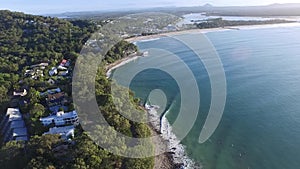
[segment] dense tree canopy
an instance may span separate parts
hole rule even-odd
[[[250,25],[261,25],[268,24],[285,23],[289,23],[294,21],[279,20],[281,19],[272,20],[260,21],[251,20],[249,21],[238,20],[236,21],[224,20],[221,18],[217,18],[215,19],[209,19],[205,21],[201,21],[200,23],[195,23],[196,26],[201,29],[214,28],[224,27],[229,26],[233,26]]]
[[[72,67],[73,66],[84,43],[97,28],[97,25],[91,21],[83,20],[77,20],[69,21],[56,18],[29,15],[16,12],[4,11],[0,11],[0,106],[5,107],[3,103],[8,101],[14,90],[24,88],[28,89],[28,94],[20,100],[27,103],[19,108],[24,115],[27,127],[31,136],[29,142],[25,144],[22,142],[9,142],[2,146],[0,150],[0,168],[23,168],[52,169],[56,168],[67,169],[71,168],[76,169],[92,169],[99,168],[103,169],[124,168],[134,168],[148,169],[153,168],[153,158],[141,159],[129,159],[115,155],[103,149],[90,139],[86,133],[78,126],[76,129],[75,137],[71,142],[67,142],[61,139],[59,135],[41,135],[48,128],[44,128],[39,121],[39,117],[49,115],[47,109],[39,92],[46,90],[50,85],[44,81],[50,78],[47,73],[42,77],[35,79],[24,77],[24,74],[31,65],[43,62],[49,63],[49,65],[45,70],[46,73],[52,66],[56,65],[64,58],[72,60]],[[99,69],[96,79],[96,97],[100,108],[103,114],[112,127],[111,130],[116,130],[128,136],[141,137],[146,137],[150,135],[150,129],[146,124],[142,124],[131,122],[120,114],[113,103],[110,92],[111,81],[106,78],[104,66],[102,65]],[[121,41],[111,49],[104,58],[105,62],[110,63],[127,56],[137,51],[137,46],[124,41]],[[67,96],[71,97],[71,79],[61,79],[55,86],[60,88],[65,92]],[[137,100],[132,98],[134,94],[130,93],[130,100],[126,100],[137,106]],[[124,145],[122,151],[126,150],[125,140],[120,140],[116,143]],[[111,134],[111,138],[107,138],[107,142],[112,142],[116,141],[116,137]],[[134,113],[134,110],[126,109],[126,114]],[[125,102],[126,97],[121,97],[119,102]],[[76,105],[70,104],[70,108],[76,107]],[[103,127],[97,126],[99,130]]]

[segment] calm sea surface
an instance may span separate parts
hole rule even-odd
[[[193,73],[198,84],[201,96],[200,107],[197,120],[193,128],[188,135],[182,142],[186,147],[187,152],[191,158],[200,163],[207,169],[295,169],[300,168],[300,27],[289,27],[287,28],[277,28],[216,32],[206,33],[207,37],[215,47],[222,61],[226,76],[227,84],[227,100],[222,120],[212,137],[203,144],[198,144],[198,138],[209,110],[211,98],[211,88],[209,78],[203,63],[183,44],[171,38],[162,38],[158,40],[138,42],[139,49],[159,48],[176,54],[189,68]],[[177,76],[181,79],[175,79],[169,74],[158,69],[149,68],[138,73],[131,82],[130,87],[138,97],[145,101],[152,89],[160,89],[164,91],[168,100],[166,108],[167,116],[171,124],[176,119],[180,106],[180,96],[177,81],[190,82],[183,76]],[[140,69],[147,68],[149,64],[160,65],[169,65],[172,71],[180,75],[182,71],[178,65],[183,63],[169,57],[155,59],[150,52],[148,57],[141,58],[118,69],[118,74],[115,78],[121,85],[126,78],[126,74]],[[181,36],[194,36],[186,34]],[[189,100],[192,105],[193,100]],[[187,110],[186,115],[190,114]]]

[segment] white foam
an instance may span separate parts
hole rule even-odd
[[[180,164],[182,163],[186,169],[197,169],[201,168],[201,166],[197,166],[195,162],[187,156],[187,155],[185,151],[185,146],[180,143],[176,136],[172,131],[172,127],[169,122],[165,116],[166,115],[163,116],[161,121],[160,123],[160,118],[157,113],[155,109],[150,109],[149,111],[148,109],[149,118],[151,123],[156,130],[161,132],[160,136],[165,140],[166,140],[168,145],[167,144],[168,151],[173,153],[172,154],[173,162],[176,164]]]
[[[140,42],[146,42],[159,40],[161,38],[150,38],[152,39],[148,39],[137,41]]]

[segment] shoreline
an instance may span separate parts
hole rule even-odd
[[[187,156],[184,145],[181,144],[177,139],[175,135],[172,131],[172,128],[167,119],[164,116],[161,123],[159,116],[158,118],[155,111],[151,110],[147,111],[148,115],[151,120],[150,127],[152,131],[160,136],[161,140],[154,140],[154,143],[160,144],[159,147],[162,143],[167,148],[167,152],[155,157],[155,161],[154,168],[163,166],[164,169],[168,169],[179,168],[178,165],[183,164],[185,168],[191,168],[195,169],[202,168],[201,164],[199,165]],[[145,36],[141,36],[125,39],[127,41],[131,43],[142,41],[146,41],[155,40],[164,37],[186,34],[211,33],[209,32],[233,31],[245,30],[258,29],[270,28],[287,27],[291,27],[300,26],[299,21],[294,23],[271,24],[259,25],[251,25],[239,26],[220,28],[200,29],[196,29],[184,30],[172,32],[158,34]],[[112,71],[122,66],[143,56],[136,53],[131,55],[113,63],[106,66],[106,74],[107,78],[111,77]],[[160,125],[162,125],[161,128],[162,131],[160,131]]]
[[[122,66],[139,58],[140,57],[142,57],[142,55],[139,55],[136,53],[133,54],[128,56],[124,58],[113,63],[106,66],[105,65],[106,75],[107,78],[111,77],[112,71]]]
[[[132,43],[134,43],[142,41],[146,41],[157,40],[163,37],[167,37],[172,36],[186,34],[193,34],[204,33],[204,34],[213,32],[232,31],[246,30],[259,29],[271,28],[286,27],[291,27],[300,26],[300,22],[295,22],[291,23],[272,24],[256,25],[249,25],[237,26],[218,28],[198,29],[181,30],[172,32],[162,33],[156,34],[154,35],[140,36],[124,39],[126,41]],[[107,79],[111,76],[113,70],[114,70],[124,65],[141,57],[145,57],[142,55],[137,54],[139,53],[135,53],[130,55],[115,62],[105,66],[106,74]]]
[[[185,150],[185,146],[180,143],[176,136],[172,131],[172,127],[167,119],[164,115],[161,121],[159,115],[158,117],[156,110],[153,109],[149,110],[145,110],[147,113],[150,120],[149,124],[148,124],[153,134],[159,135],[159,139],[153,141],[157,151],[162,148],[166,150],[166,152],[154,157],[155,161],[154,164],[154,168],[173,169],[180,169],[182,165],[186,169],[200,169],[203,167],[195,163],[192,159],[188,157]],[[106,77],[109,78],[111,77],[112,71],[122,66],[143,56],[141,55],[134,54],[131,56],[129,56],[111,64],[106,66]]]
[[[194,162],[186,153],[185,146],[182,144],[180,142],[172,131],[172,127],[166,117],[165,118],[166,114],[160,120],[160,116],[158,116],[158,114],[155,109],[154,109],[147,110],[150,122],[150,125],[153,131],[154,131],[159,135],[161,140],[154,140],[155,143],[159,143],[158,145],[156,144],[156,146],[160,146],[162,142],[166,152],[162,155],[166,155],[169,159],[171,163],[170,165],[173,166],[169,169],[185,167],[183,168],[187,169],[200,169],[202,168],[201,164],[199,165]],[[155,159],[155,166],[160,168],[162,168],[158,165],[161,164],[161,159]],[[165,163],[167,163],[166,160]]]
[[[232,26],[230,26],[219,28],[214,28],[200,29],[198,28],[186,30],[182,30],[170,32],[162,33],[151,35],[144,36],[140,36],[124,39],[127,41],[131,43],[134,43],[139,41],[143,41],[159,39],[159,38],[172,36],[186,34],[208,33],[213,32],[218,32],[234,30],[236,31],[243,30],[259,29],[270,28],[287,27],[291,27],[300,26],[300,22],[294,22],[292,23],[287,23],[273,24],[253,25]]]

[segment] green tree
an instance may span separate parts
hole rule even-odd
[[[40,102],[40,94],[35,88],[31,87],[29,90],[27,97],[28,99],[29,97],[30,101],[31,109],[36,103]]]
[[[0,88],[0,103],[5,102],[3,101],[7,100],[7,93],[8,91],[6,87],[5,89],[5,87],[1,85]]]
[[[57,167],[54,167],[52,163],[41,157],[38,157],[31,159],[27,166],[26,165],[26,169],[54,169]]]
[[[45,115],[44,112],[45,114],[45,110],[44,106],[38,103],[35,103],[33,107],[30,111],[30,116],[32,121],[35,122],[39,120],[39,118]]]
[[[25,145],[21,142],[12,141],[7,143],[0,149],[0,164],[1,168],[10,169],[23,168],[26,164],[27,159],[26,159],[24,146]]]
[[[29,129],[30,134],[36,135],[40,135],[47,131],[48,130],[46,126],[45,128],[40,121],[39,119],[44,116],[45,116],[45,110],[44,106],[38,103],[35,103],[33,107],[30,109],[29,114],[30,115],[29,126],[30,126]]]

